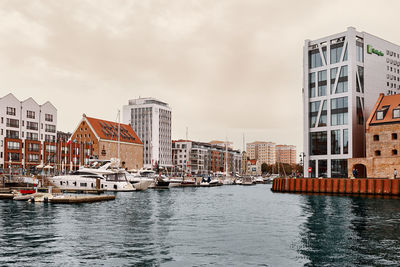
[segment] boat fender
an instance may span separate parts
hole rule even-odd
[[[31,197],[30,197],[29,201],[30,199],[30,202],[34,203],[35,202],[35,198],[33,196]]]
[[[48,197],[44,197],[44,203],[48,203],[48,199],[49,201]]]

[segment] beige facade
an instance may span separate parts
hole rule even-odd
[[[290,164],[291,165],[295,165],[296,163],[296,146],[290,145],[277,145],[275,149],[276,151],[276,161],[280,163]]]
[[[269,165],[274,164],[275,164],[276,160],[276,154],[275,150],[276,144],[272,142],[267,142],[255,141],[257,142],[247,143],[246,146],[246,151],[249,158],[257,160],[260,164],[265,163]]]

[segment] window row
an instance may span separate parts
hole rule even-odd
[[[308,59],[309,63],[309,67],[310,69],[319,67],[323,66],[323,62],[326,62],[326,64],[334,64],[343,61],[347,61],[348,59],[347,44],[344,48],[344,41],[333,44],[331,44],[330,49],[330,62],[328,62],[327,53],[327,47],[322,44],[321,46],[321,50],[323,58],[321,56],[320,50],[318,47],[309,51]],[[363,62],[363,48],[357,48],[357,57],[358,61]]]
[[[330,177],[335,178],[346,178],[348,177],[347,172],[347,159],[332,159],[331,161],[330,159],[331,167],[331,173]],[[328,160],[324,159],[320,160],[310,160],[309,162],[309,166],[311,169],[310,177],[314,178],[318,176],[319,177],[327,177],[328,164]],[[318,161],[318,173],[317,171],[316,164]]]
[[[331,154],[348,154],[348,141],[349,143],[348,134],[348,129],[330,130],[331,138]],[[328,151],[328,132],[324,131],[319,132],[310,132],[310,155],[327,155]]]

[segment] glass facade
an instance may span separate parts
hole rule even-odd
[[[325,100],[323,100],[322,110],[321,111],[320,118],[318,123],[318,127],[323,127],[327,126],[327,101]]]
[[[318,177],[322,177],[326,178],[327,176],[327,160],[318,160]]]
[[[334,88],[337,74],[338,70],[337,66],[336,68],[332,68],[330,71],[330,76],[331,82],[330,89],[331,87],[330,93],[332,94],[334,92]]]
[[[364,123],[364,119],[362,106],[361,101],[361,97],[358,97],[357,95],[356,100],[356,110],[357,118],[357,122],[359,125],[363,125]]]
[[[346,178],[348,177],[347,172],[347,159],[332,159],[331,162],[331,177],[334,178]]]
[[[339,77],[336,88],[335,93],[340,93],[347,92],[348,90],[348,68],[346,65],[341,67]]]
[[[309,64],[310,68],[314,68],[319,67],[323,65],[321,56],[319,52],[319,49],[316,49],[309,51]]]
[[[315,178],[316,176],[316,161],[314,160],[310,160],[309,162],[309,166],[311,169],[310,177]]]
[[[327,78],[327,71],[325,70],[323,71],[319,71],[318,74],[318,96],[326,96]]]
[[[316,97],[316,88],[315,90],[316,85],[315,72],[314,73],[310,73],[309,76],[309,94],[310,98],[315,97]]]
[[[340,62],[340,58],[342,53],[344,43],[342,41],[341,43],[333,44],[331,45],[330,49],[330,57],[331,61],[330,63],[332,64]]]
[[[331,124],[332,126],[339,125],[346,125],[348,122],[348,98],[346,97],[343,97],[339,98],[331,99]]]
[[[343,132],[343,154],[348,154],[348,129],[344,129]]]
[[[309,116],[310,120],[310,127],[312,128],[316,126],[316,122],[319,109],[320,103],[320,101],[310,102],[310,112]]]
[[[332,130],[331,133],[331,154],[339,154],[341,153],[340,148],[341,145],[340,140],[340,130]]]
[[[326,131],[322,131],[320,132],[314,132],[310,133],[310,149],[311,155],[326,155],[327,153],[327,133]]]
[[[356,60],[359,62],[364,62],[364,58],[363,43],[358,41],[356,43]]]

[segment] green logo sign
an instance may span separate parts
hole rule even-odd
[[[371,54],[375,54],[379,56],[384,56],[384,53],[381,51],[374,49],[371,45],[367,45],[367,53]]]

